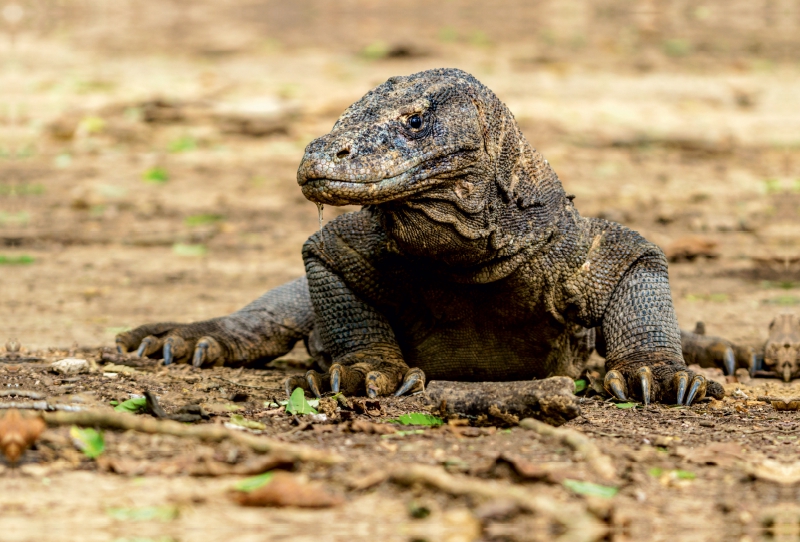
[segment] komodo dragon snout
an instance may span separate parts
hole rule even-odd
[[[393,77],[369,93],[345,111],[328,134],[312,141],[307,147],[298,171],[298,181],[306,198],[317,203],[337,205],[358,204],[377,204],[407,198],[446,183],[455,186],[459,172],[489,167],[480,115],[480,98],[463,77],[453,77],[452,71],[442,71],[441,77],[419,76]]]

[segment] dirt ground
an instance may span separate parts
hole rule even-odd
[[[599,396],[582,396],[582,415],[563,426],[585,435],[613,463],[613,477],[601,477],[584,455],[558,438],[488,420],[472,426],[415,427],[387,435],[390,418],[429,409],[421,397],[389,398],[317,424],[284,413],[281,381],[307,364],[302,347],[266,369],[195,369],[119,359],[109,352],[117,332],[150,321],[193,321],[233,312],[267,290],[304,273],[299,247],[319,226],[316,207],[302,197],[294,178],[305,144],[328,131],[344,108],[387,77],[445,65],[475,74],[511,108],[529,140],[552,163],[582,214],[623,222],[669,251],[679,241],[706,244],[705,255],[671,263],[670,278],[678,318],[685,329],[703,320],[708,332],[749,346],[762,344],[774,315],[800,311],[800,64],[797,58],[800,9],[791,2],[634,2],[593,1],[508,3],[497,9],[476,1],[383,3],[359,0],[333,8],[306,2],[215,2],[7,3],[0,12],[4,56],[0,78],[0,271],[2,275],[0,377],[2,406],[42,400],[79,409],[104,408],[151,390],[170,414],[185,405],[202,405],[208,424],[229,424],[236,416],[264,425],[257,431],[280,442],[339,455],[340,463],[293,462],[298,478],[321,484],[343,502],[325,510],[242,507],[232,499],[231,488],[260,456],[238,441],[204,442],[175,436],[106,430],[104,454],[94,461],[76,449],[68,426],[50,426],[16,466],[0,463],[0,528],[4,540],[244,541],[249,540],[800,540],[798,412],[776,410],[758,396],[800,397],[800,384],[708,374],[725,383],[728,397],[688,407],[621,408]],[[480,491],[400,483],[392,469],[420,464],[434,466],[460,483],[479,482]],[[76,376],[54,374],[49,364],[66,356],[90,360],[93,372]],[[557,506],[526,511],[514,504],[517,490]],[[569,480],[591,482],[618,491],[613,497],[590,495]],[[216,465],[216,472],[191,472],[196,464]],[[350,209],[325,208],[326,221]]]

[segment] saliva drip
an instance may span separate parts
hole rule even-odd
[[[320,203],[316,203],[316,204],[318,211],[319,228],[321,231],[323,224],[323,216],[324,204]]]

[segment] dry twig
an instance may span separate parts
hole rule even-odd
[[[597,540],[606,534],[606,530],[599,521],[584,508],[575,504],[556,501],[543,495],[537,495],[522,487],[501,482],[480,480],[467,477],[450,475],[440,468],[424,465],[409,465],[394,470],[390,475],[391,481],[403,485],[412,485],[416,483],[422,483],[454,496],[465,496],[489,500],[501,500],[510,501],[523,510],[552,518],[563,526],[568,531],[558,540]]]
[[[218,425],[207,424],[201,425],[187,425],[171,420],[161,420],[120,412],[101,410],[87,410],[79,412],[42,412],[42,418],[50,425],[69,425],[88,426],[116,430],[131,430],[151,434],[164,434],[213,442],[228,440],[247,447],[259,453],[281,452],[295,461],[305,461],[331,464],[341,462],[341,458],[337,455],[311,449],[290,445],[266,438],[231,429]]]
[[[526,418],[519,422],[519,426],[533,431],[542,436],[554,438],[579,453],[586,461],[595,473],[605,480],[610,480],[616,478],[616,471],[610,458],[601,452],[593,442],[580,432],[570,429],[553,427],[537,420]]]

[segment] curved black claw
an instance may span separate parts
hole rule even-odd
[[[168,339],[165,343],[163,347],[163,353],[164,365],[169,365],[172,363],[173,359],[172,346],[172,342]]]
[[[734,352],[731,347],[726,347],[723,356],[723,364],[726,375],[734,375],[736,368],[736,360]]]
[[[615,370],[607,371],[604,381],[604,387],[609,394],[622,401],[627,401],[627,387],[624,378],[621,373]]]
[[[317,398],[321,398],[322,396],[320,389],[321,385],[320,375],[315,371],[311,370],[306,373],[305,377],[308,383],[309,389]]]
[[[755,377],[757,371],[761,370],[762,366],[761,360],[756,352],[751,353],[749,371],[751,378]]]
[[[640,379],[642,395],[642,401],[645,406],[649,405],[651,400],[651,395],[653,387],[653,377],[651,369],[644,365],[637,370],[637,375]]]
[[[375,372],[369,372],[366,378],[366,390],[368,398],[374,398],[378,397],[379,391],[379,386],[377,381],[379,377]]]
[[[148,347],[152,344],[153,340],[151,337],[145,337],[140,344],[139,348],[138,348],[136,353],[137,357],[142,357],[148,349]]]
[[[676,403],[678,405],[682,405],[686,392],[688,386],[689,378],[689,374],[685,371],[679,371],[675,373],[674,379],[677,391],[676,398],[677,398]]]
[[[297,388],[307,389],[308,385],[308,381],[303,377],[297,376],[293,376],[284,380],[284,387],[287,397],[291,397],[293,391]]]
[[[206,342],[199,342],[196,346],[193,357],[192,364],[194,367],[201,368],[207,356],[207,353],[209,346]]]
[[[341,369],[339,365],[335,363],[330,369],[331,389],[333,393],[339,393],[341,384]]]
[[[686,405],[691,405],[695,398],[699,399],[705,396],[706,386],[707,388],[707,382],[706,378],[701,375],[695,375],[691,383],[686,400]]]
[[[117,349],[117,353],[119,354],[123,354],[124,352],[122,346],[119,344],[118,343],[116,347]]]
[[[420,370],[414,370],[408,372],[404,379],[404,381],[394,394],[396,396],[400,396],[405,394],[412,390],[421,391],[424,387],[425,376]],[[419,390],[415,390],[415,388],[420,388]]]

